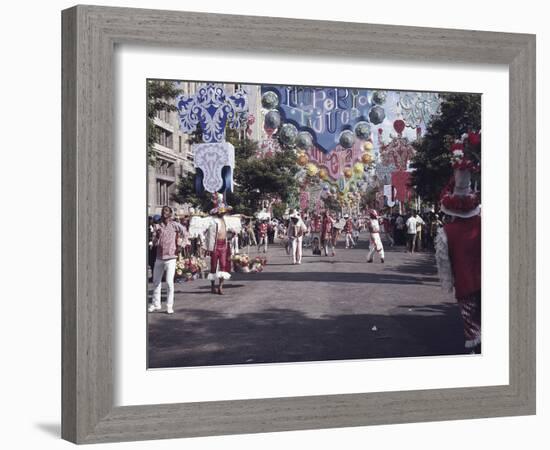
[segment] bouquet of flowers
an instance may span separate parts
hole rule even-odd
[[[249,270],[250,259],[249,261],[249,256],[245,254],[236,254],[231,257],[231,259],[235,272],[240,272],[247,273],[251,270]]]
[[[175,278],[178,282],[185,281],[191,281],[199,278],[202,272],[206,267],[206,263],[204,259],[195,257],[183,257],[179,255],[176,261],[176,269]]]
[[[250,272],[260,272],[264,269],[262,268],[267,264],[267,260],[266,257],[258,256],[257,255],[250,263]]]

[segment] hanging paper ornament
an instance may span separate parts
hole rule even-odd
[[[345,168],[343,172],[344,173],[344,177],[348,179],[351,178],[353,173],[351,168]]]
[[[358,162],[354,164],[353,168],[353,172],[357,175],[361,175],[364,171],[364,167],[363,163],[359,162]]]
[[[378,105],[374,105],[369,112],[369,118],[370,122],[376,125],[377,125],[383,122],[385,118],[385,113],[384,108]]]
[[[276,129],[280,127],[281,123],[281,117],[279,111],[275,110],[270,110],[266,115],[264,121],[264,125],[266,129]]]
[[[372,97],[373,104],[374,103],[378,105],[381,105],[385,103],[387,95],[385,91],[374,91]]]
[[[275,92],[271,91],[266,91],[262,96],[261,100],[262,106],[266,109],[271,109],[269,110],[276,108],[279,104],[279,98],[277,94]]]
[[[404,121],[400,119],[398,119],[394,121],[393,126],[394,130],[399,134],[401,134],[405,128],[405,126],[406,126]]]
[[[342,147],[347,149],[352,147],[355,141],[355,135],[352,131],[348,130],[344,130],[340,135],[339,140],[339,142]]]
[[[369,138],[371,133],[371,128],[369,123],[365,121],[360,121],[355,125],[354,130],[355,133],[358,138],[365,140]]]
[[[344,177],[340,177],[338,180],[338,188],[340,192],[343,192],[345,190],[346,186],[346,182]]]
[[[296,126],[292,124],[286,123],[281,128],[279,137],[282,143],[290,146],[294,145],[298,132]]]
[[[297,164],[301,166],[305,166],[308,162],[309,161],[309,157],[304,153],[300,153],[297,158]]]
[[[321,168],[319,171],[319,178],[323,180],[327,180],[328,178],[328,172],[325,168]]]
[[[301,131],[303,132],[299,132],[296,138],[296,146],[301,149],[305,150],[309,150],[313,145],[313,140],[312,136],[309,132],[305,131]]]
[[[308,163],[305,167],[307,175],[311,177],[315,176],[318,172],[318,168],[315,164],[311,163]]]

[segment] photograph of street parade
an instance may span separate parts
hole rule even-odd
[[[147,82],[147,311],[148,369],[202,366],[323,361],[481,354],[481,93],[421,92],[362,87],[305,86],[151,79]]]

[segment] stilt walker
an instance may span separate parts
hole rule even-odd
[[[231,264],[230,255],[231,257],[231,249],[228,240],[229,230],[226,222],[224,216],[227,212],[230,212],[232,208],[225,205],[222,194],[215,194],[215,206],[210,212],[211,216],[215,216],[207,230],[205,238],[206,249],[210,254],[211,258],[210,271],[208,278],[211,282],[211,287],[212,293],[217,293],[223,296],[223,281],[231,278],[230,270]],[[218,285],[217,291],[215,285],[217,279]]]
[[[454,294],[459,306],[464,328],[465,347],[473,353],[481,353],[481,212],[479,195],[471,190],[471,173],[479,168],[471,161],[464,158],[463,151],[454,151],[453,158],[454,178],[441,195],[441,211],[452,217],[452,221],[443,225],[439,230],[435,240],[436,258],[440,277],[443,288]]]
[[[377,211],[373,209],[369,211],[369,219],[367,220],[367,224],[370,234],[370,250],[368,254],[367,260],[368,264],[373,262],[373,258],[375,251],[379,254],[381,263],[385,263],[384,254],[384,248],[381,240],[380,233],[380,225]]]

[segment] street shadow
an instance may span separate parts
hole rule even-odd
[[[236,274],[235,279],[241,279],[237,275],[243,276],[250,280],[296,282],[319,282],[364,283],[389,284],[401,284],[416,285],[424,283],[417,277],[397,274],[365,273],[337,272],[268,272],[264,271],[259,273],[240,274]]]
[[[387,315],[370,314],[330,315],[314,318],[296,310],[271,308],[255,313],[247,313],[229,316],[212,311],[191,308],[179,310],[177,315],[149,325],[149,368],[156,368],[263,363],[319,361],[383,358],[455,355],[465,354],[462,324],[456,303],[410,307],[404,305],[396,308]]]

